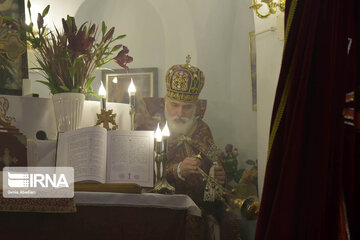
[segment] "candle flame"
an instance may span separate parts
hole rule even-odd
[[[170,132],[168,127],[167,120],[166,123],[162,131],[162,136],[165,137],[169,137],[170,136]]]
[[[101,85],[99,89],[98,94],[99,95],[103,97],[107,96],[106,95],[106,89],[105,89],[103,84],[101,81]]]
[[[161,142],[162,140],[162,133],[159,126],[159,124],[158,122],[157,128],[155,132],[155,137],[157,142]]]
[[[134,86],[133,80],[131,77],[131,82],[128,88],[128,92],[131,93],[135,93],[136,91],[135,84]]]
[[[112,81],[114,83],[118,83],[118,81],[117,77],[114,77]]]

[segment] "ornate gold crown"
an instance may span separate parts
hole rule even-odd
[[[205,79],[203,72],[198,68],[190,65],[190,57],[188,54],[186,64],[182,65],[174,65],[167,71],[166,78],[167,97],[174,100],[188,102],[196,102],[201,91],[204,85]]]

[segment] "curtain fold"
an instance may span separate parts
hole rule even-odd
[[[344,113],[346,109],[355,109],[354,116],[359,107],[356,103],[357,92],[352,103],[346,102],[345,98],[350,91],[359,91],[359,38],[359,5],[356,1],[318,0],[288,0],[286,4],[285,21],[285,42],[281,69],[274,103],[269,144],[269,151],[259,217],[256,232],[255,240],[337,239],[347,239],[346,222],[353,240],[355,235],[355,223],[360,214],[355,215],[355,197],[356,187],[359,191],[359,179],[354,175],[359,172],[360,149],[359,132],[355,124],[351,125],[346,124]],[[347,221],[341,221],[341,210]],[[348,53],[350,38],[352,43]],[[356,122],[355,116],[352,122]]]

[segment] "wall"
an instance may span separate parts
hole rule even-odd
[[[258,90],[257,101],[257,145],[258,165],[259,169],[258,174],[258,180],[260,193],[260,197],[262,191],[266,165],[267,159],[267,152],[271,118],[273,105],[278,78],[280,70],[283,45],[284,41],[279,39],[277,35],[277,31],[269,31],[256,36],[257,75],[257,86]],[[279,25],[277,25],[277,17],[273,15],[265,19],[261,19],[256,16],[254,17],[256,33],[270,28],[271,27],[283,28],[283,22]]]

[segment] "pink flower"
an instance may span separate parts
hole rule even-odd
[[[72,52],[73,54],[73,58],[77,58],[79,55],[84,54],[89,54],[90,51],[93,44],[95,40],[96,39],[89,34],[89,33],[84,30],[84,24],[83,24],[78,31],[77,29],[74,17],[68,17],[68,19],[67,20],[63,19],[62,20],[64,30],[68,39],[69,44],[68,47]],[[94,24],[90,29],[89,31],[94,32],[95,28]]]
[[[39,29],[43,27],[44,21],[44,20],[41,14],[39,13],[38,12],[37,24]]]
[[[125,46],[123,46],[123,49],[119,51],[119,52],[115,58],[114,57],[115,62],[128,71],[129,71],[129,68],[125,65],[128,63],[132,62],[133,60],[133,58],[131,56],[127,55],[129,53],[129,49]]]
[[[93,43],[95,40],[94,38],[87,36],[86,35],[85,31],[81,30],[79,30],[76,34],[72,33],[68,34],[69,48],[73,53],[73,57],[75,58],[82,54],[87,54],[91,48]]]
[[[110,40],[112,37],[114,33],[115,27],[112,27],[106,34],[104,37],[104,41],[106,42]]]

